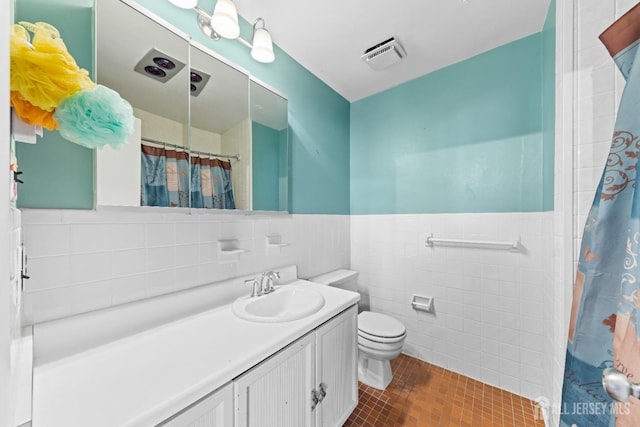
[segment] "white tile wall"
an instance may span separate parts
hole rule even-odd
[[[298,264],[300,277],[308,277],[339,268],[348,268],[350,264],[349,216],[331,215],[260,215],[228,214],[206,211],[167,213],[169,210],[139,209],[107,209],[103,211],[27,210],[22,211],[24,240],[29,256],[29,279],[26,283],[24,299],[24,318],[27,323],[35,323],[80,313],[285,265]],[[218,239],[238,239],[242,248],[249,250],[235,259],[222,259],[218,252]],[[278,251],[266,251],[266,235],[282,235],[282,241],[291,244]]]
[[[574,70],[575,93],[573,121],[576,131],[574,142],[574,212],[575,216],[574,227],[574,260],[576,260],[580,245],[584,223],[605,164],[607,156],[619,101],[625,84],[608,53],[598,38],[601,33],[618,18],[638,2],[631,0],[582,0],[576,3],[574,12],[576,25],[574,29],[575,45],[574,55],[576,66]]]
[[[390,314],[403,322],[408,331],[404,352],[429,362],[533,399],[542,393],[546,328],[545,313],[551,285],[548,274],[553,251],[552,226],[553,213],[399,215],[351,216],[351,266],[360,272],[359,283],[363,297],[372,310]],[[425,246],[425,239],[431,234],[440,238],[514,241],[520,237],[525,250],[520,253],[501,250],[437,246],[432,248]],[[435,298],[435,315],[413,310],[409,302],[413,293]]]
[[[183,146],[187,146],[186,135],[187,124],[169,119],[134,107],[134,113],[137,118],[141,119],[142,127],[141,131],[142,137],[175,144]],[[185,109],[187,100],[183,100],[185,103]]]
[[[231,160],[232,166],[231,178],[233,187],[235,205],[237,209],[250,210],[252,197],[251,188],[252,173],[250,165],[252,157],[251,136],[251,121],[247,118],[239,123],[222,135],[221,144],[221,154],[236,155],[240,155],[240,160]]]

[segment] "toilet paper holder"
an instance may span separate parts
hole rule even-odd
[[[433,313],[433,304],[434,298],[430,297],[413,294],[412,297],[411,304],[414,309],[420,311],[424,311],[429,313]]]

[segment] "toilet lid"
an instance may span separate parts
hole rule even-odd
[[[401,322],[394,318],[384,314],[367,311],[363,311],[358,316],[358,329],[363,332],[369,335],[388,338],[399,337],[405,334],[406,331],[404,326]]]

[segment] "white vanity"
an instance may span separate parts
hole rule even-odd
[[[33,426],[177,426],[267,426],[272,427],[341,426],[357,404],[357,372],[356,323],[358,294],[298,279],[295,266],[280,269],[281,282],[314,290],[324,298],[324,305],[314,313],[297,320],[286,322],[256,322],[242,319],[233,313],[231,303],[240,296],[245,297],[250,292],[243,284],[247,276],[169,295],[34,326]]]

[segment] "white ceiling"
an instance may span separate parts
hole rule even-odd
[[[380,0],[325,0],[318,2],[299,0],[235,0],[239,13],[251,23],[258,15],[264,18],[276,44],[314,74],[351,102],[355,101],[509,42],[540,31],[544,23],[550,0],[469,0],[465,3],[460,0],[402,0],[384,3]],[[187,122],[188,102],[192,102],[192,125],[221,134],[247,116],[247,76],[196,49],[192,51],[193,68],[206,71],[213,76],[201,94],[195,98],[187,95],[188,73],[187,67],[167,83],[161,83],[132,71],[135,64],[153,47],[184,63],[188,62],[188,42],[164,28],[118,0],[102,0],[99,4],[97,21],[98,67],[97,78],[99,82],[118,91],[136,107],[181,122]],[[379,72],[371,69],[359,58],[365,49],[392,36],[398,38],[408,54],[401,62]],[[280,103],[273,93],[264,90],[270,101],[261,97],[254,84],[251,111],[253,119],[279,129],[279,124],[265,116],[266,112],[286,110],[286,102]]]
[[[507,43],[541,31],[546,17],[550,0],[332,0],[313,1],[295,0],[236,0],[237,12],[252,24],[257,17],[264,18],[275,43],[297,61],[349,101],[355,101]],[[393,36],[400,40],[408,56],[388,69],[377,71],[371,69],[359,58],[366,49]]]

